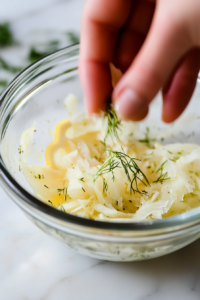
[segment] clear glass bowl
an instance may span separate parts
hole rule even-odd
[[[69,92],[73,92],[78,98],[78,110],[83,109],[83,94],[78,74],[79,45],[75,45],[56,52],[44,58],[30,66],[17,76],[0,97],[0,155],[1,185],[10,196],[23,211],[29,219],[45,232],[63,242],[80,253],[104,260],[123,261],[141,260],[156,257],[169,253],[187,245],[200,237],[200,207],[183,214],[161,220],[136,223],[118,223],[95,221],[78,217],[59,211],[36,199],[32,190],[24,177],[17,164],[19,157],[18,151],[22,131],[31,126],[32,122],[36,120],[36,128],[35,141],[43,151],[52,140],[49,130],[60,120],[69,117],[63,105],[63,100]],[[159,142],[165,134],[165,143],[176,141],[195,143],[200,144],[200,121],[197,114],[200,96],[200,84],[198,84],[192,100],[186,111],[180,119],[172,125],[166,125],[160,121],[161,105],[160,95],[153,103],[148,118],[139,125],[143,128],[150,126],[153,134]]]

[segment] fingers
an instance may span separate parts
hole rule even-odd
[[[150,103],[160,89],[167,81],[173,73],[175,67],[187,51],[190,44],[186,35],[181,34],[181,32],[185,32],[181,22],[175,18],[171,18],[169,22],[169,16],[171,17],[171,7],[168,6],[167,1],[158,1],[152,24],[146,39],[140,51],[123,77],[115,88],[113,95],[113,99],[117,109],[124,118],[135,120],[142,119],[148,109]]]
[[[155,7],[155,3],[151,3],[146,0],[141,0],[136,3],[132,9],[132,13],[130,14],[129,19],[127,23],[124,27],[118,39],[117,45],[116,49],[117,49],[115,56],[115,64],[118,68],[124,72],[128,69],[139,50],[146,36],[150,26],[152,19]]]
[[[181,63],[171,81],[169,86],[164,90],[163,95],[163,105],[162,118],[164,122],[168,123],[172,122],[179,117],[186,107],[191,97],[195,87],[200,66],[200,49],[194,49],[188,53],[184,59]]]
[[[113,61],[116,40],[119,29],[123,26],[128,17],[132,4],[133,0],[126,0],[126,6],[123,0],[88,0],[83,16],[82,22],[80,64],[79,63],[80,76],[86,100],[86,107],[89,114],[93,112],[99,112],[99,109],[104,109],[106,101],[107,101],[111,94],[112,89],[109,66],[110,61]]]

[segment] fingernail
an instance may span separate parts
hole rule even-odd
[[[142,98],[130,88],[126,88],[117,98],[114,103],[115,109],[119,117],[123,119],[137,119],[141,116],[147,111],[148,107],[148,105],[144,99]]]

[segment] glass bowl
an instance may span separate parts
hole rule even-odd
[[[79,45],[74,45],[54,53],[36,62],[17,76],[0,97],[0,154],[1,186],[24,212],[31,221],[45,232],[81,253],[100,259],[118,261],[129,261],[147,259],[163,255],[182,248],[200,237],[200,207],[179,215],[155,221],[149,221],[137,223],[118,223],[89,220],[74,216],[55,209],[35,198],[32,190],[18,166],[20,138],[22,131],[29,128],[35,120],[37,131],[34,138],[42,152],[53,139],[49,132],[61,119],[67,118],[68,114],[63,105],[63,101],[68,93],[74,93],[78,99],[78,111],[83,110],[83,94],[78,73]],[[165,137],[164,143],[179,141],[200,144],[200,120],[197,113],[199,105],[200,91],[200,85],[198,82],[193,98],[184,114],[178,121],[171,125],[166,125],[160,121],[162,103],[159,94],[152,104],[148,118],[139,124],[145,132],[145,126],[150,126],[154,137],[159,141]]]

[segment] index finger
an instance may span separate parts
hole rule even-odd
[[[111,85],[111,80],[109,67],[109,63],[113,60],[117,36],[118,32],[125,23],[131,11],[133,0],[127,0],[124,6],[124,0],[89,0],[87,3],[83,14],[81,30],[81,46],[79,70],[80,70],[80,76],[86,100],[86,107],[89,114],[93,112],[98,113],[100,109],[104,110],[106,101],[110,97],[112,88]]]

